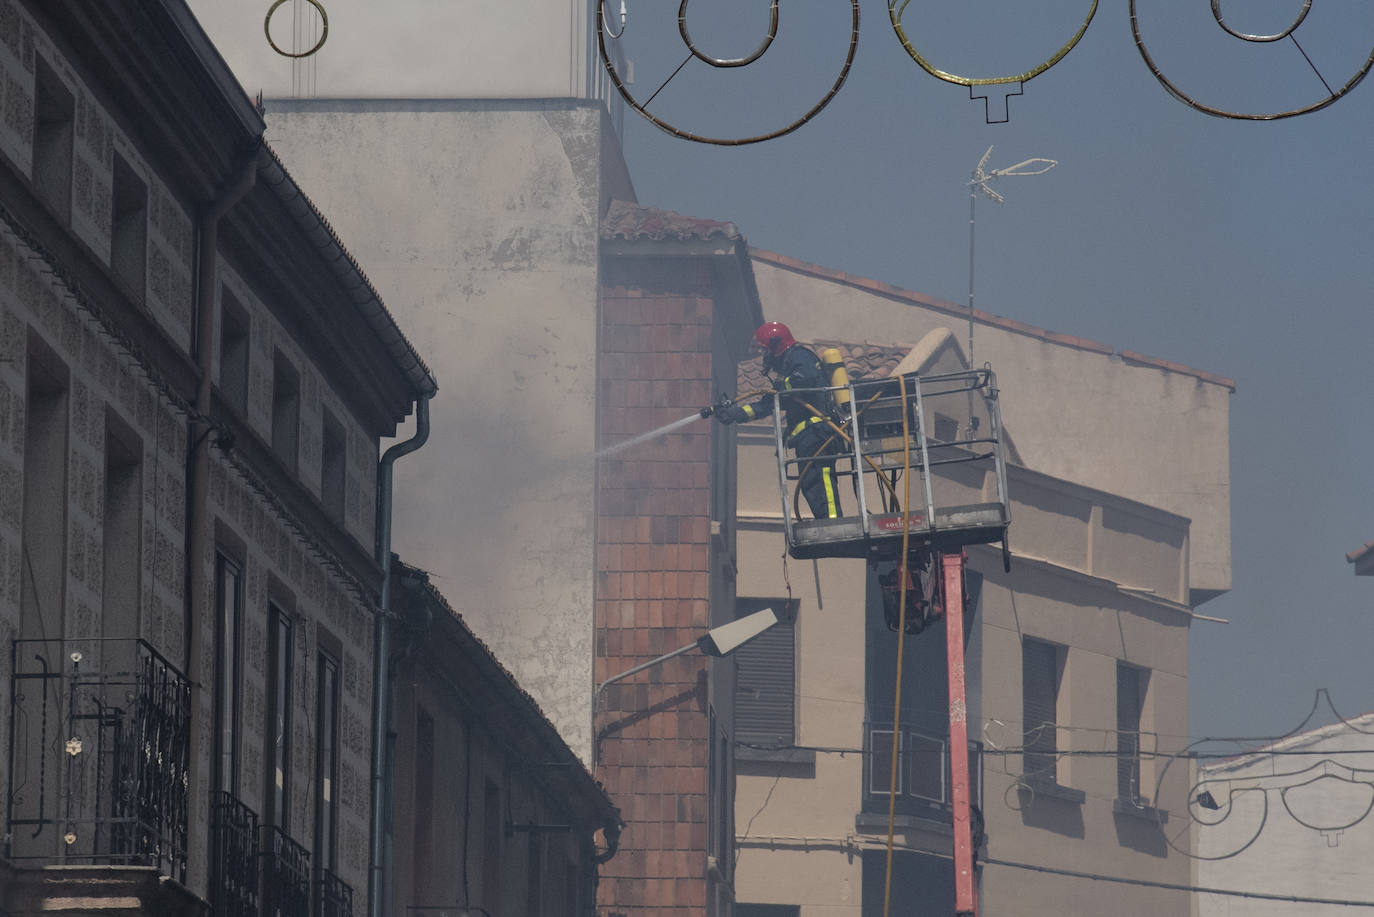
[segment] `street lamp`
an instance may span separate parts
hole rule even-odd
[[[767,608],[713,628],[691,643],[624,671],[607,679],[598,686],[594,694],[592,706],[593,754],[593,767],[597,762],[599,743],[596,733],[596,719],[603,693],[609,685],[696,649],[710,656],[723,657],[730,654],[778,623],[780,619],[774,609]]]

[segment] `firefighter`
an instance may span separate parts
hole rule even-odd
[[[763,369],[773,378],[775,390],[782,393],[785,441],[801,461],[800,488],[816,519],[839,518],[841,514],[835,470],[836,456],[841,450],[840,438],[826,422],[835,412],[834,396],[823,390],[792,396],[785,394],[790,390],[827,388],[831,383],[819,358],[812,350],[796,342],[787,326],[779,322],[768,322],[757,328],[754,337],[763,354]],[[775,403],[770,395],[748,404],[733,404],[715,411],[714,416],[723,423],[741,423],[769,416]]]

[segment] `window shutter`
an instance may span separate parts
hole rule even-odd
[[[1057,726],[1056,693],[1058,650],[1054,645],[1037,641],[1027,640],[1023,644],[1023,727],[1024,769],[1026,775],[1053,780],[1056,774]]]
[[[782,622],[769,629],[736,652],[736,685],[735,730],[737,740],[760,744],[790,746],[794,743],[795,703],[795,631],[793,622]]]
[[[1117,667],[1118,794],[1121,798],[1135,801],[1140,799],[1139,774],[1139,737],[1141,710],[1141,671],[1129,665],[1118,662]]]

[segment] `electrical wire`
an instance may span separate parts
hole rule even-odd
[[[891,758],[889,772],[894,791],[888,793],[889,801],[883,911],[884,917],[889,917],[890,910],[896,795],[895,788],[900,740],[902,686],[906,613],[907,581],[909,564],[911,459],[906,386],[905,376],[899,376],[903,441],[904,491],[902,505],[903,514],[901,546],[902,566],[897,570],[900,581],[898,639]]]
[[[1214,895],[1296,903],[1374,908],[1374,900],[1327,898],[1225,889],[1101,874],[1011,861],[994,858],[983,858],[979,861],[986,865],[1014,868],[1061,876],[1168,890]]]

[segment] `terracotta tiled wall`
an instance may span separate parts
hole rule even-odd
[[[708,721],[705,659],[696,652],[669,661],[609,687],[596,722],[600,755],[597,773],[627,822],[619,854],[601,868],[599,903],[602,914],[705,914],[706,868]],[[709,449],[714,423],[700,419],[672,433],[602,460],[599,467],[595,675],[597,682],[694,641],[709,625]],[[684,417],[711,401],[711,335],[713,306],[703,287],[706,278],[679,270],[668,280],[661,274],[638,277],[629,269],[603,290],[597,435],[602,448]]]

